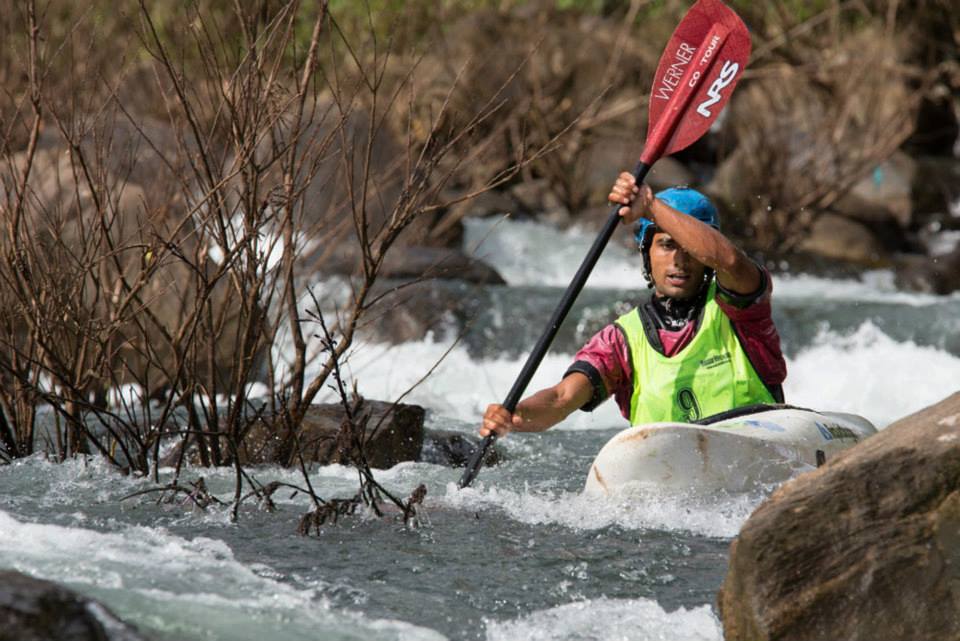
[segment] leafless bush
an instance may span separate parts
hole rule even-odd
[[[541,180],[560,205],[572,212],[579,212],[597,193],[591,193],[591,162],[584,157],[604,135],[615,141],[626,137],[636,141],[631,151],[636,155],[642,137],[645,88],[639,87],[640,79],[648,80],[656,65],[656,56],[642,39],[634,38],[634,20],[643,0],[629,1],[627,13],[619,23],[561,8],[552,0],[523,3],[500,3],[466,12],[452,9],[434,24],[442,25],[430,50],[423,55],[419,72],[412,81],[424,99],[400,108],[409,111],[413,136],[420,137],[430,130],[422,124],[435,121],[442,108],[445,127],[460,128],[466,123],[480,97],[498,93],[503,103],[497,118],[482,123],[457,151],[471,159],[451,184],[453,193],[466,194],[515,182]],[[432,227],[427,240],[442,239],[466,211],[461,207]],[[519,159],[530,158],[520,174],[514,170]],[[450,81],[460,76],[455,93],[449,94]],[[550,149],[550,154],[535,153],[540,149]]]
[[[413,135],[413,120],[394,116],[398,106],[417,102],[415,60],[405,73],[386,74],[395,54],[380,44],[360,54],[323,3],[309,8],[292,0],[253,7],[234,2],[232,16],[190,3],[159,20],[144,0],[129,18],[131,67],[88,78],[75,101],[64,102],[53,79],[66,64],[34,1],[27,4],[22,27],[30,36],[21,71],[29,78],[8,131],[28,131],[22,152],[9,134],[3,147],[0,262],[0,447],[3,458],[26,456],[44,439],[59,458],[94,450],[121,468],[158,478],[161,444],[169,436],[179,437],[181,457],[167,492],[196,498],[203,493],[179,483],[180,464],[190,446],[204,465],[233,464],[236,474],[234,513],[249,489],[265,503],[271,494],[249,477],[237,453],[251,425],[267,417],[284,433],[296,435],[307,410],[351,348],[361,317],[379,300],[370,293],[387,255],[414,223],[445,208],[442,192],[470,156],[452,157],[472,137],[483,145],[484,127],[502,103],[496,92],[472,105],[472,114],[450,127],[445,99]],[[356,266],[349,301],[333,310],[319,340],[313,340],[302,313],[312,302],[303,293],[318,264],[334,254]],[[116,88],[126,74],[153,80],[140,86],[166,118],[160,122],[136,112]],[[543,150],[534,148],[495,173],[503,181]],[[361,484],[367,504],[376,505],[382,492],[370,475]],[[38,423],[37,407],[49,405],[58,417],[53,426]],[[250,385],[265,379],[266,401],[249,401]],[[409,518],[417,501],[395,501]]]
[[[855,6],[860,21],[870,21],[868,25],[846,30],[842,19],[852,3],[835,3],[834,10],[825,11],[802,23],[777,31],[756,49],[748,83],[736,96],[730,118],[730,139],[735,149],[728,163],[726,180],[737,185],[723,190],[748,217],[755,245],[775,254],[793,251],[803,242],[816,219],[846,195],[856,183],[896,151],[914,130],[917,107],[925,84],[933,77],[905,62],[911,43],[891,23],[897,14],[880,13],[879,18],[861,5]]]

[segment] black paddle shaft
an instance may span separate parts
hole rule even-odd
[[[502,405],[513,414],[526,388],[547,352],[559,329],[617,227],[621,219],[618,212],[624,205],[617,204],[612,210],[606,223],[594,242],[560,301],[544,331],[533,349]],[[473,453],[459,482],[459,487],[464,488],[470,485],[479,472],[485,453],[496,438],[496,434],[492,433],[486,437]],[[648,164],[641,162],[636,165],[633,174],[638,184],[642,183],[650,168]]]

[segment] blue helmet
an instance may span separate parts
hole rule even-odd
[[[698,191],[689,187],[681,186],[666,189],[657,193],[656,197],[677,211],[687,214],[719,230],[719,216],[716,208],[708,198]],[[649,246],[655,227],[653,222],[645,218],[641,218],[634,224],[634,235],[639,250],[644,251]]]

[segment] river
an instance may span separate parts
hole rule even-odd
[[[706,496],[696,492],[666,493],[651,487],[605,502],[578,494],[594,453],[626,423],[610,401],[591,414],[579,412],[547,434],[512,435],[500,443],[507,458],[501,466],[483,470],[472,488],[457,490],[459,471],[425,463],[408,463],[377,473],[379,482],[405,496],[421,481],[429,488],[423,521],[417,528],[363,514],[326,526],[318,537],[297,536],[297,519],[310,507],[305,497],[278,492],[276,513],[247,508],[233,524],[226,509],[198,510],[143,498],[120,501],[123,496],[152,486],[146,480],[120,476],[96,458],[53,464],[38,456],[0,468],[0,566],[59,581],[102,602],[152,638],[165,640],[356,639],[718,640],[723,637],[713,602],[726,569],[729,543],[765,494]],[[881,427],[950,394],[960,380],[960,299],[896,291],[890,273],[873,271],[859,280],[830,280],[800,275],[774,277],[774,311],[788,361],[787,401],[797,405],[862,414]],[[498,267],[510,286],[478,288],[452,284],[473,298],[475,314],[467,334],[453,346],[458,328],[402,345],[361,344],[351,354],[346,371],[368,398],[391,399],[407,391],[449,350],[432,375],[405,398],[426,407],[429,426],[472,431],[485,404],[502,399],[591,239],[589,234],[558,231],[535,223],[471,221],[465,243]],[[609,247],[530,387],[550,385],[565,370],[579,344],[639,294],[638,256],[618,246]],[[322,496],[351,496],[358,484],[354,470],[333,465],[313,470],[311,481]],[[197,470],[214,493],[230,498],[232,471]],[[257,479],[300,482],[299,473],[269,468],[255,471]]]

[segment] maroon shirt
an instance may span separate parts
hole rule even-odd
[[[716,302],[731,321],[746,353],[762,381],[769,386],[779,386],[786,378],[786,364],[782,353],[779,335],[773,322],[771,306],[772,281],[767,270],[762,270],[764,283],[755,295],[740,296],[717,287]],[[593,336],[575,356],[575,361],[565,375],[575,372],[583,373],[590,379],[594,389],[594,396],[582,409],[589,412],[613,393],[623,416],[629,418],[633,386],[629,349],[625,336],[616,325],[610,324]],[[672,357],[683,349],[696,334],[696,318],[678,331],[658,330],[666,356]]]

